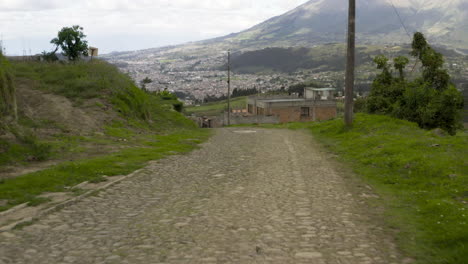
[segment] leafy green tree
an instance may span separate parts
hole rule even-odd
[[[63,55],[68,57],[69,60],[74,61],[78,60],[81,55],[88,56],[88,47],[86,39],[85,41],[86,36],[83,32],[83,28],[78,25],[75,25],[71,27],[65,27],[60,30],[57,37],[51,40],[52,44],[56,45],[56,50],[55,48],[54,54],[60,47]]]
[[[423,55],[425,52],[425,51],[429,46],[423,34],[419,32],[416,32],[414,35],[412,43],[412,51],[409,53],[414,57],[416,57],[422,60]]]
[[[374,58],[374,62],[377,66],[377,68],[382,70],[382,72],[376,76],[373,82],[371,91],[366,103],[366,107],[370,113],[391,114],[394,110],[395,105],[404,92],[405,88],[404,83],[399,80],[394,78],[389,63],[388,64],[389,59],[383,55],[379,55]],[[393,61],[400,67],[404,67],[399,65],[404,63],[404,59],[397,59],[397,61]]]
[[[141,81],[140,82],[140,83],[142,90],[147,91],[148,91],[146,87],[146,85],[151,83],[154,81],[152,80],[148,77],[146,77]]]
[[[451,134],[455,134],[457,129],[461,128],[461,109],[463,109],[463,98],[461,94],[450,81],[450,77],[446,69],[443,68],[444,60],[443,56],[430,47],[422,33],[415,33],[412,45],[412,50],[410,54],[415,57],[421,62],[423,70],[422,76],[412,81],[406,81],[404,73],[405,67],[409,63],[409,59],[403,56],[395,58],[393,66],[399,73],[399,78],[393,77],[387,58],[383,55],[377,56],[374,60],[378,69],[383,70],[375,79],[373,83],[371,92],[365,103],[368,112],[373,113],[380,113],[394,116],[403,119],[418,123],[420,127],[428,129],[441,128],[445,130]]]
[[[409,60],[408,58],[403,56],[400,56],[394,59],[394,67],[397,71],[398,70],[400,77],[401,80],[404,80],[405,78],[404,74],[404,70],[406,66],[409,62]]]
[[[423,67],[423,79],[431,84],[435,89],[439,90],[443,90],[448,88],[450,83],[450,77],[447,70],[443,69],[444,59],[442,54],[437,52],[429,46],[423,34],[418,32],[419,33],[415,33],[414,38],[412,44],[412,48],[411,55],[418,58],[421,62]]]

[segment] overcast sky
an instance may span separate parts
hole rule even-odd
[[[98,47],[101,53],[108,53],[112,51],[119,51],[143,49],[206,39],[244,30],[271,17],[280,15],[308,1],[306,0],[0,0],[0,32],[3,36],[3,40],[7,55],[22,55],[24,49],[28,55],[30,49],[33,54],[46,50],[53,50],[50,41],[62,27],[78,24],[83,27],[90,45]]]

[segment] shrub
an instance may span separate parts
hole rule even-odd
[[[447,72],[447,70],[442,68],[444,63],[443,56],[431,48],[421,33],[416,33],[412,45],[413,51],[410,53],[421,61],[423,70],[422,76],[413,81],[406,81],[404,74],[404,69],[410,60],[401,56],[394,59],[394,67],[399,73],[399,77],[394,77],[390,69],[387,58],[382,55],[376,57],[374,61],[382,72],[376,78],[373,83],[371,92],[366,104],[366,108],[369,113],[378,113],[385,114],[415,122],[421,127],[426,129],[441,128],[448,132],[451,135],[455,134],[457,129],[461,128],[461,111],[463,108],[463,98],[460,92],[455,89],[454,85],[450,83],[450,77]]]
[[[11,126],[7,129],[16,137],[16,141],[12,142],[13,141],[0,140],[0,165],[24,161],[43,161],[48,159],[52,154],[52,146],[46,143],[40,142],[37,138],[32,132],[27,130],[21,131],[15,126]]]
[[[354,111],[355,113],[364,112],[367,110],[367,99],[362,97],[358,98],[357,98],[354,103]]]
[[[174,110],[180,113],[183,111],[183,103],[178,101],[179,102],[173,103]]]

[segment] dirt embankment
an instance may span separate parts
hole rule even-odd
[[[52,124],[46,128],[39,128],[39,133],[43,133],[50,134],[55,129],[59,129],[63,132],[80,135],[101,131],[105,122],[116,118],[116,114],[109,111],[112,107],[99,99],[93,99],[74,102],[63,96],[53,94],[34,89],[34,83],[30,81],[20,80],[18,83],[17,93],[18,107],[23,115],[29,119],[38,122],[46,122]]]
[[[19,129],[23,131],[30,131],[40,142],[57,142],[61,137],[103,135],[104,127],[113,120],[119,120],[118,114],[112,108],[110,104],[101,99],[93,99],[72,101],[66,97],[42,91],[38,89],[33,81],[29,80],[20,79],[16,80],[18,109],[20,117],[19,124]],[[41,162],[30,161],[26,162],[22,162],[6,165],[0,167],[0,179],[4,179],[14,177],[44,169],[64,161],[80,159],[87,156],[91,156],[109,151],[107,147],[98,146],[94,144],[81,142],[79,146],[87,151],[76,153],[64,153],[64,155],[56,155],[49,160]],[[6,142],[19,142],[11,133],[4,135],[0,135],[0,139],[8,140]],[[55,149],[54,151],[63,151]]]

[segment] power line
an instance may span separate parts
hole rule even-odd
[[[399,20],[405,31],[410,39],[410,41],[412,41],[412,37],[409,31],[404,23],[404,22],[398,11],[393,2],[393,0],[390,0],[390,4],[391,4]],[[413,73],[416,68],[417,64],[418,66],[418,62],[417,60],[412,68],[411,73]]]
[[[412,39],[412,37],[410,33],[409,32],[409,31],[404,23],[404,22],[401,17],[399,13],[392,0],[390,0],[390,4],[391,4],[400,22],[407,34],[410,39]]]

